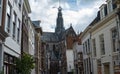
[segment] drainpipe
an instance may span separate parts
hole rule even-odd
[[[120,65],[120,0],[116,0],[117,8],[117,10],[116,15],[118,20],[117,21],[117,28],[118,40],[118,47],[119,55],[118,53],[119,61],[119,67]]]
[[[91,32],[92,31],[88,32],[90,33],[90,59],[91,67],[90,74],[94,74],[93,67],[93,63],[92,50],[92,43],[91,36],[92,38]],[[91,29],[92,26],[90,26],[90,30]]]
[[[120,53],[120,3],[117,3],[117,13],[116,13],[118,20],[117,26],[118,36],[118,41],[119,51]]]
[[[4,53],[4,42],[3,41],[0,45],[1,53],[0,61],[1,59],[0,64],[0,72],[3,71],[3,67],[4,59],[3,61]]]
[[[2,50],[3,52],[2,47],[2,42],[0,45],[0,73],[2,70],[2,65],[3,67],[2,60],[3,56],[2,55]]]
[[[1,0],[1,11],[0,9],[1,14],[0,15],[1,15],[0,20],[0,26],[1,28],[0,29],[4,30],[5,22],[5,17],[6,13],[5,15],[6,11],[7,0]],[[3,33],[6,35],[2,35],[0,32],[1,36],[3,36],[0,46],[0,52],[1,50],[0,54],[1,52],[0,57],[0,71],[4,70],[3,69],[3,65],[4,67],[3,62],[4,64],[4,58],[3,60],[4,56],[4,46],[5,38],[8,36],[4,33],[6,32]]]

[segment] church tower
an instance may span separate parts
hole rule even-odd
[[[58,14],[57,18],[56,23],[55,33],[58,35],[60,35],[65,31],[63,23],[62,10],[62,8],[60,6],[58,9]]]

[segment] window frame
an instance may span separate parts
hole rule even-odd
[[[100,45],[101,55],[105,55],[105,43],[104,38],[104,34],[100,34],[102,35],[99,35]]]
[[[20,38],[20,36],[19,38],[20,34],[20,27],[21,23],[20,19],[18,19],[17,28],[17,41],[19,44]]]
[[[16,22],[17,18],[17,14],[15,12],[14,10],[13,17],[13,34],[12,35],[14,40],[15,38],[16,32],[16,28],[17,20]]]
[[[96,47],[96,39],[92,39],[92,44],[93,52],[93,56],[96,57],[97,56]]]
[[[12,7],[8,1],[7,10],[7,32],[10,33],[10,26],[11,28],[10,24],[11,26],[11,17],[12,11]],[[8,11],[8,9],[9,9],[9,10]],[[8,20],[8,18],[9,18],[9,19]]]

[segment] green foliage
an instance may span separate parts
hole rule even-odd
[[[23,74],[30,74],[31,70],[33,69],[35,65],[34,64],[34,60],[32,56],[28,54],[25,53],[21,56],[21,60],[19,57],[16,61],[16,68],[18,72],[18,73]]]
[[[0,74],[4,74],[4,71],[1,71]]]

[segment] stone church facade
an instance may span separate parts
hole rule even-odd
[[[45,51],[44,49],[46,61],[45,64],[46,62],[46,73],[49,74],[60,74],[58,73],[63,74],[67,74],[67,66],[66,53],[67,45],[69,45],[66,40],[68,39],[66,39],[67,37],[69,32],[70,34],[73,33],[74,35],[71,36],[75,36],[75,32],[74,31],[72,27],[72,26],[68,29],[66,30],[65,30],[63,22],[62,12],[62,8],[60,6],[58,9],[58,15],[56,21],[56,25],[55,32],[43,32],[42,39],[42,41],[45,45]],[[70,33],[70,31],[69,30],[73,31]]]

